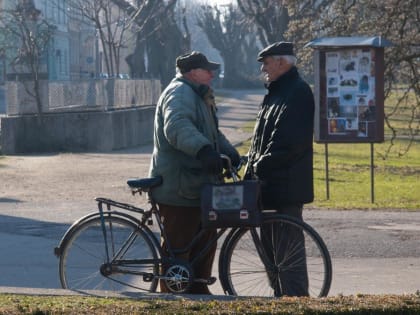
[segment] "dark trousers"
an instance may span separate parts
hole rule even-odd
[[[164,229],[168,239],[171,249],[182,249],[188,246],[193,239],[201,229],[201,211],[199,207],[184,207],[159,204],[160,213],[163,220]],[[194,277],[196,278],[207,279],[211,277],[212,267],[215,255],[217,245],[215,241],[213,246],[201,258],[193,267]],[[175,256],[178,258],[190,262],[192,258],[204,248],[208,243],[210,239],[214,238],[217,232],[216,229],[208,229],[198,241],[191,249],[184,253]],[[211,294],[206,283],[193,283],[191,290],[186,293],[199,294]],[[160,283],[161,292],[170,292],[163,280]],[[163,242],[162,247],[165,249],[167,245]]]
[[[274,290],[276,296],[282,295],[293,296],[308,296],[308,278],[306,262],[306,257],[304,239],[303,233],[301,229],[290,226],[285,227],[280,224],[266,224],[261,227],[261,236],[263,247],[271,265],[268,269],[268,274],[270,283]],[[303,204],[288,205],[276,210],[280,214],[284,214],[298,219],[303,220],[302,214]]]

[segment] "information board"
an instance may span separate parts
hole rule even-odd
[[[315,142],[334,142],[338,143],[343,142],[384,142],[384,99],[383,90],[384,52],[383,47],[357,46],[352,47],[348,43],[349,39],[345,42],[340,42],[344,47],[335,46],[331,47],[321,41],[322,46],[312,46],[316,49],[314,54],[315,76],[315,102],[316,106],[315,119]],[[332,40],[328,44],[335,44]]]

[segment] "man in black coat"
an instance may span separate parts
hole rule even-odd
[[[302,214],[303,204],[312,202],[314,197],[313,188],[313,142],[314,98],[310,87],[300,76],[296,67],[296,58],[293,51],[293,44],[289,42],[277,42],[260,51],[257,60],[262,62],[261,70],[265,76],[268,92],[264,97],[258,116],[250,149],[248,155],[248,165],[245,178],[256,178],[262,181],[261,194],[264,209],[270,209],[302,220]],[[280,273],[280,279],[269,279],[276,295],[303,296],[308,295],[308,286],[305,249],[301,246],[299,254],[304,262],[304,268],[290,272]],[[286,253],[275,254],[271,248],[276,245],[277,249],[281,244],[287,244],[291,238],[295,241],[303,240],[303,233],[296,229],[286,231],[276,226],[270,225],[262,229],[262,236],[267,252],[271,250],[271,260],[284,262]],[[282,239],[273,244],[274,235],[281,235]],[[270,241],[264,241],[265,237]]]

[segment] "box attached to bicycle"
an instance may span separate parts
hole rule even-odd
[[[258,226],[261,222],[261,210],[260,185],[259,181],[253,180],[240,181],[240,182],[217,184],[207,184],[202,188],[201,197],[202,225],[205,228],[239,227],[254,226]]]

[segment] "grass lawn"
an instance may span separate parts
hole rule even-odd
[[[407,154],[401,157],[396,154],[391,154],[384,160],[379,153],[383,152],[388,144],[386,142],[382,144],[374,144],[374,161],[373,182],[374,204],[371,197],[372,190],[371,186],[372,182],[371,173],[371,153],[370,144],[328,144],[329,170],[329,187],[330,197],[327,201],[325,150],[325,144],[314,144],[314,172],[315,198],[314,206],[328,208],[359,209],[399,209],[420,210],[420,147],[416,142]]]
[[[312,205],[320,208],[343,209],[397,209],[420,210],[420,147],[418,142],[414,144],[406,155],[399,157],[395,154],[391,154],[384,161],[379,154],[388,146],[386,142],[382,144],[374,144],[374,170],[373,174],[374,194],[374,204],[371,198],[371,151],[370,144],[328,144],[329,199],[327,199],[325,148],[325,144],[314,144],[314,176],[315,200]],[[244,143],[239,149],[240,154],[246,154],[249,147],[249,141]]]
[[[420,140],[418,139],[412,143],[407,153],[399,155],[407,149],[408,140],[397,139],[387,155],[385,153],[388,149],[390,143],[388,139],[383,143],[374,145],[373,197],[375,203],[372,203],[371,176],[371,150],[370,143],[354,144],[328,144],[329,198],[327,200],[326,166],[325,157],[325,144],[314,144],[314,176],[315,198],[313,206],[321,208],[344,209],[397,209],[420,210]],[[240,154],[246,154],[251,141],[247,141],[239,148]],[[254,122],[250,122],[243,128],[248,131],[253,131]]]
[[[184,299],[172,300],[150,299],[126,299],[83,297],[59,297],[37,296],[0,295],[0,314],[17,315],[83,314],[89,315],[98,314],[156,314],[189,314],[204,315],[227,314],[276,314],[281,315],[316,314],[320,315],[345,314],[351,315],[378,314],[390,315],[409,314],[419,314],[420,308],[420,296],[416,294],[398,296],[392,295],[375,296],[361,295],[345,297],[341,296],[325,298],[302,298],[284,297],[279,299],[241,298],[231,301],[206,300],[202,301],[198,300],[194,301]]]

